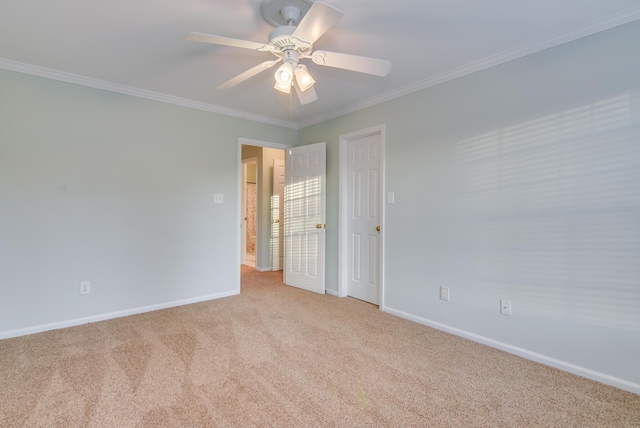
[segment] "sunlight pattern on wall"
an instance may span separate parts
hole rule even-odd
[[[518,293],[521,300],[518,310],[531,315],[560,319],[569,317],[587,323],[640,329],[640,109],[637,96],[627,93],[461,141],[456,145],[457,211],[470,236],[463,243],[469,256],[469,279],[508,297],[510,293]]]

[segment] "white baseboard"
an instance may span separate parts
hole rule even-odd
[[[261,272],[273,271],[273,268],[271,266],[267,267],[261,267],[255,266],[255,270]]]
[[[384,312],[458,336],[519,356],[526,359],[559,369],[576,375],[640,395],[640,385],[632,382],[586,368],[511,345],[463,330],[420,317],[412,315],[408,313],[388,307],[381,308]]]
[[[338,292],[335,290],[329,289],[325,289],[325,293],[333,296],[338,296]]]
[[[232,291],[186,299],[147,306],[113,312],[87,317],[34,326],[20,329],[5,331],[0,331],[0,340],[28,335],[52,330],[66,328],[94,322],[102,321],[117,318],[159,310],[174,307],[212,300],[239,294],[237,290]]]

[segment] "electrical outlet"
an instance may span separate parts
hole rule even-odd
[[[445,301],[449,301],[450,299],[450,291],[449,287],[445,287],[441,286],[440,289],[440,299]]]
[[[80,283],[80,294],[90,294],[91,292],[91,285],[89,281],[84,281]]]
[[[512,310],[511,301],[507,300],[502,300],[500,301],[501,305],[501,314],[511,316],[512,314]]]

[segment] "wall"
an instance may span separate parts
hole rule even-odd
[[[287,129],[22,74],[0,70],[0,338],[155,308],[233,294],[239,292],[238,246],[237,221],[240,217],[238,137],[278,141],[287,139],[290,133]],[[91,294],[79,295],[80,281],[91,281]],[[224,193],[224,204],[213,204],[213,193]]]
[[[640,393],[640,156],[640,30],[639,21],[495,67],[298,131],[298,145],[322,141],[328,142],[327,239],[327,289],[338,290],[338,135],[381,124],[386,124],[386,190],[395,192],[395,205],[386,205],[385,234],[385,311],[477,340],[560,368]],[[512,300],[514,314],[510,317],[499,314],[499,299]],[[451,302],[439,301],[439,286],[451,287]]]
[[[247,164],[247,183],[256,183],[257,165],[254,163],[249,163],[251,164]]]

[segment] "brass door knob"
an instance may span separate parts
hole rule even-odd
[[[377,232],[380,232],[381,229],[380,226],[377,226],[376,229]]]
[[[323,224],[317,224],[316,227],[317,229],[321,229],[325,227],[325,225]]]

